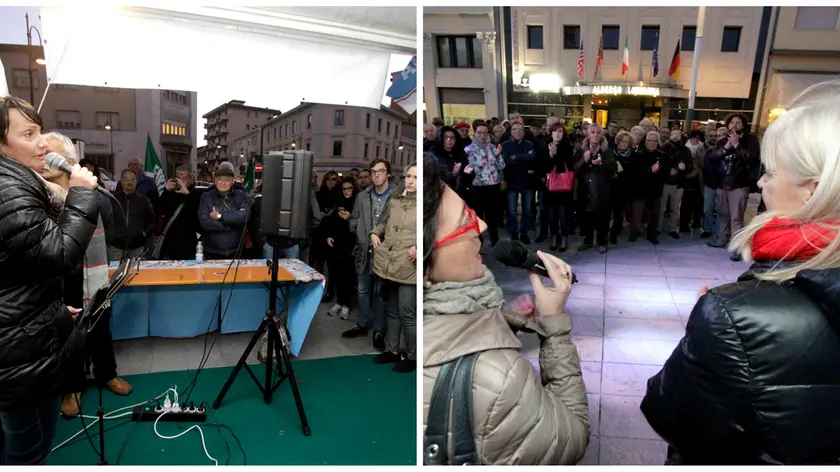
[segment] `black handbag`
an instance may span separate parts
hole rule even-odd
[[[448,428],[452,423],[452,453],[451,465],[481,465],[475,444],[472,417],[472,383],[475,366],[479,353],[474,353],[459,358],[443,365],[437,377],[431,397],[427,424],[423,439],[424,449],[423,465],[448,465],[450,455],[448,437]],[[450,414],[453,418],[450,424]]]

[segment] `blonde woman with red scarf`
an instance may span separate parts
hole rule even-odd
[[[759,183],[767,209],[734,237],[728,248],[754,264],[737,282],[710,289],[704,287],[688,321],[685,335],[660,373],[650,379],[641,408],[651,426],[669,445],[667,463],[730,465],[765,464],[837,464],[840,460],[840,319],[840,140],[840,80],[816,85],[803,92],[782,115],[768,127],[762,142],[762,162],[766,170]]]

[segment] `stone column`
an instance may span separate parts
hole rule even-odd
[[[434,36],[430,33],[423,33],[423,75],[422,79],[423,93],[418,99],[424,102],[426,114],[426,120],[430,122],[434,117],[441,117],[441,106],[435,79],[437,69],[436,62],[437,53],[434,49]],[[422,113],[418,119],[423,120]]]
[[[485,110],[485,117],[498,117],[502,118],[503,111],[498,109],[498,96],[502,91],[498,89],[496,82],[496,68],[500,66],[498,65],[495,50],[495,45],[498,34],[494,31],[476,32],[477,38],[482,42],[482,86],[484,94]]]
[[[671,106],[670,99],[669,97],[662,97],[662,106],[660,112],[660,118],[658,127],[667,127],[669,122],[669,118]]]

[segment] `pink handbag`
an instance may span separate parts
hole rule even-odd
[[[548,192],[554,193],[573,192],[575,175],[573,171],[569,171],[564,161],[565,172],[561,173],[557,173],[555,167],[551,173],[547,174],[547,180],[546,178]]]

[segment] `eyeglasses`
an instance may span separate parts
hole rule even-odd
[[[375,175],[382,174],[383,174],[387,173],[387,169],[373,169],[372,168],[371,173]]]
[[[352,191],[355,189],[352,187],[342,187],[342,190],[345,191]]]
[[[474,210],[465,205],[464,209],[468,221],[464,225],[448,235],[438,240],[433,244],[433,248],[437,248],[450,242],[460,236],[474,230],[479,236],[481,232],[479,220]]]

